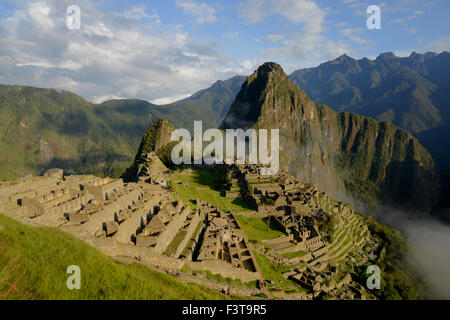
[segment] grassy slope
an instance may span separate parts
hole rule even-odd
[[[194,200],[198,198],[201,200],[206,201],[225,210],[235,211],[238,212],[251,211],[244,202],[241,202],[234,198],[226,198],[221,196],[219,191],[215,189],[215,178],[212,173],[205,171],[195,171],[191,174],[188,175],[176,170],[171,177],[173,182],[174,191],[178,192],[182,199],[186,204],[190,198]],[[175,181],[180,181],[188,184],[188,186],[184,186],[183,184],[175,183]],[[194,204],[190,203],[192,209],[196,208]]]
[[[128,265],[116,262],[101,253],[78,239],[57,229],[41,227],[35,228],[21,224],[5,216],[0,214],[0,225],[4,227],[0,232],[0,293],[0,299],[224,299],[226,296],[193,284],[186,284],[142,265],[135,263]],[[67,279],[70,275],[66,273],[66,268],[70,265],[78,265],[81,269],[81,290],[68,290],[66,286]],[[17,286],[17,291],[6,292],[10,289],[10,284]]]
[[[270,228],[268,228],[267,221],[268,218],[260,218],[248,217],[237,215],[236,218],[241,226],[244,230],[250,240],[260,242],[263,240],[273,239],[282,236],[287,235],[279,229],[271,219],[270,224]]]

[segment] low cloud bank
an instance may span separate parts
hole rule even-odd
[[[425,214],[409,213],[394,209],[384,207],[378,210],[374,213],[367,210],[363,212],[370,214],[380,222],[391,226],[403,232],[408,237],[412,258],[415,266],[425,284],[431,290],[432,298],[450,299],[450,226],[430,217]]]

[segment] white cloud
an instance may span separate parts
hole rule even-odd
[[[271,41],[272,42],[278,42],[284,39],[285,36],[281,34],[270,34],[267,36],[267,40]]]
[[[357,34],[363,32],[363,29],[359,28],[346,28],[341,30],[340,29],[340,34],[348,38],[353,42],[357,43],[358,44],[367,44],[372,43],[372,42],[366,39],[364,39],[358,36]]]
[[[216,22],[217,18],[215,14],[216,10],[212,7],[206,4],[207,3],[202,3],[194,1],[176,0],[176,4],[186,13],[196,17],[196,20],[198,24]]]
[[[138,5],[140,6],[135,6],[125,12],[124,17],[125,17],[129,19],[137,19],[135,20],[144,19],[150,20],[155,19],[159,22],[160,22],[159,17],[156,13],[151,14],[151,15],[147,13],[147,8],[143,5]]]
[[[169,97],[164,97],[151,101],[151,103],[159,105],[163,105],[167,104],[180,100],[187,98],[192,95],[190,94],[175,94],[177,95],[167,96]]]
[[[349,54],[353,53],[348,43],[344,42],[337,42],[327,39],[322,34],[307,34],[299,32],[300,33],[289,34],[282,42],[280,47],[271,48],[265,51],[264,54],[268,60],[282,60],[284,69],[288,73],[300,68],[315,66],[323,62],[332,58],[335,58],[345,53]]]
[[[66,89],[81,95],[89,100],[97,102],[101,99],[115,97],[139,98],[155,101],[185,95],[207,87],[218,79],[226,79],[241,69],[240,63],[218,52],[214,43],[198,43],[191,39],[190,35],[175,27],[167,26],[161,30],[156,13],[148,14],[144,7],[134,7],[123,14],[112,13],[100,8],[91,0],[80,1],[82,18],[80,30],[68,30],[66,26],[66,8],[73,3],[69,0],[29,0],[24,2],[8,17],[0,20],[0,76],[2,83]]]
[[[285,17],[286,19],[295,24],[304,24],[304,28],[306,32],[320,33],[322,30],[322,25],[325,13],[314,1],[308,0],[248,0],[239,6],[239,14],[251,23],[259,22],[273,14],[279,14]]]
[[[427,45],[425,49],[426,51],[430,51],[438,53],[445,51],[450,51],[450,36],[445,36],[447,37],[443,37],[436,40]]]
[[[424,14],[424,11],[420,10],[416,10],[415,12],[405,17],[401,18],[399,18],[392,20],[392,23],[403,23],[409,20],[410,20],[414,19],[423,14]]]
[[[346,42],[338,42],[327,39],[324,35],[325,29],[324,25],[327,10],[319,7],[316,2],[309,0],[248,0],[239,6],[239,14],[250,23],[255,23],[260,22],[272,15],[277,14],[282,16],[287,20],[295,25],[301,25],[302,29],[299,31],[274,34],[269,34],[266,39],[273,43],[276,47],[266,49],[262,54],[266,60],[276,60],[283,64],[285,71],[289,72],[302,67],[310,67],[318,64],[328,59],[333,58],[344,53],[351,53],[349,46]]]

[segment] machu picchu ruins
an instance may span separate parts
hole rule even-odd
[[[189,188],[189,183],[179,181],[168,169],[154,168],[155,161],[161,162],[153,152],[141,156],[136,182],[125,182],[121,179],[101,178],[91,175],[66,175],[59,169],[48,170],[43,176],[28,176],[17,181],[0,183],[0,201],[7,215],[25,224],[56,227],[73,235],[99,249],[112,258],[139,262],[168,273],[184,281],[198,283],[223,292],[227,290],[236,294],[287,299],[339,298],[375,299],[373,295],[351,276],[348,266],[364,265],[367,261],[374,261],[382,250],[380,240],[372,236],[362,217],[346,204],[335,201],[309,183],[300,182],[284,171],[272,176],[261,176],[258,165],[241,164],[221,165],[221,169],[229,178],[229,186],[216,197],[229,202],[244,201],[249,207],[240,211],[223,208],[202,198],[202,193],[211,190],[212,186],[197,187],[198,197],[183,200],[179,191]],[[215,165],[179,169],[179,175],[189,177],[194,174],[212,174]],[[277,232],[277,236],[257,238],[257,224],[267,224],[267,232]],[[278,275],[278,280],[271,279],[267,270],[270,266]]]

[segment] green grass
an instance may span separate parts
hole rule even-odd
[[[187,232],[186,230],[179,230],[172,241],[171,242],[166,249],[164,253],[165,255],[170,256],[175,254],[177,250],[178,247],[185,237]]]
[[[297,251],[295,252],[291,252],[283,253],[282,255],[288,259],[291,259],[304,256],[305,254],[306,253],[301,251]]]
[[[257,242],[261,242],[263,240],[273,239],[282,236],[287,235],[281,230],[280,230],[273,220],[273,218],[271,218],[269,227],[267,221],[268,217],[264,218],[247,217],[240,215],[236,215],[236,219],[237,219],[240,225],[247,235],[249,240],[253,240]]]
[[[0,285],[1,299],[140,299],[224,299],[228,297],[215,291],[192,284],[186,284],[138,263],[126,264],[116,262],[106,256],[96,249],[68,234],[54,228],[43,227],[35,228],[21,224],[5,216],[0,214],[0,225],[4,226],[0,233]],[[70,275],[65,273],[69,265],[78,265],[81,270],[81,290],[69,290],[65,284]],[[10,284],[17,286],[17,290],[6,293],[10,289]]]
[[[275,263],[263,255],[255,251],[254,252],[255,258],[259,266],[265,280],[272,281],[276,282],[272,285],[268,285],[270,290],[271,286],[277,287],[277,286],[287,293],[302,292],[308,291],[307,290],[294,282],[285,278],[282,274],[291,270],[287,266],[281,265],[277,267]]]
[[[172,181],[180,181],[188,184],[187,187],[178,183],[173,183],[174,190],[179,193],[183,202],[190,203],[191,209],[195,209],[196,205],[188,200],[191,199],[199,199],[210,203],[225,210],[228,210],[238,212],[247,212],[252,211],[244,201],[240,201],[236,198],[226,198],[221,196],[220,191],[215,189],[216,182],[213,174],[208,171],[194,171],[188,175],[178,171],[173,172],[171,177]],[[209,187],[206,190],[205,187]]]

